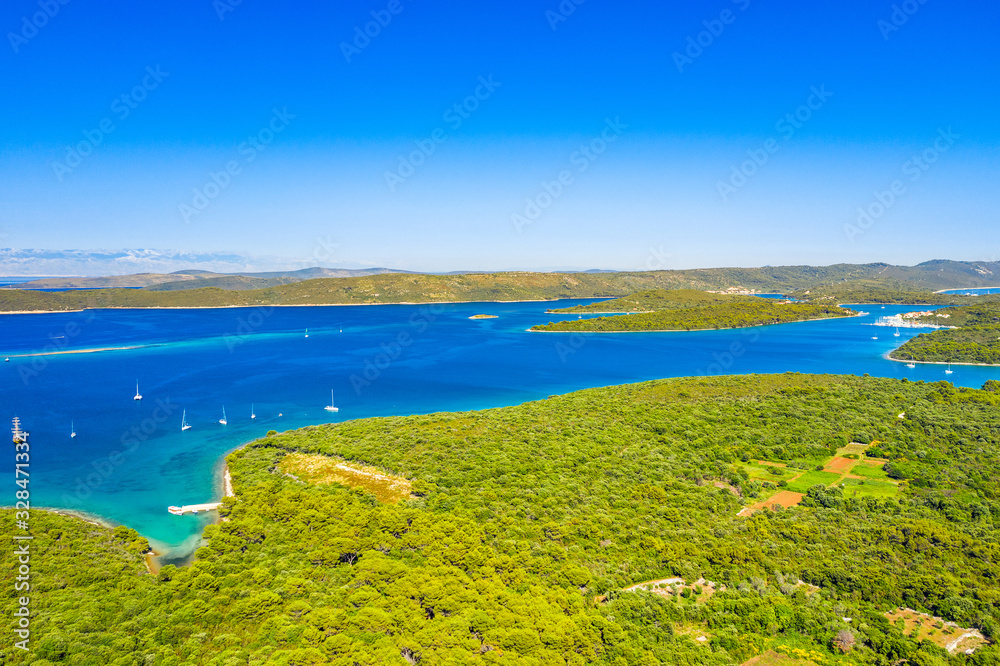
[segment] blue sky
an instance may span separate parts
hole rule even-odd
[[[685,3],[485,0],[461,9],[428,0],[305,2],[206,0],[160,3],[11,0],[0,13],[0,247],[57,249],[150,248],[286,257],[294,265],[356,263],[418,270],[600,268],[626,269],[881,261],[913,263],[933,258],[997,260],[997,241],[1000,47],[996,45],[998,5],[965,1],[847,2],[822,7],[784,1],[728,0]]]

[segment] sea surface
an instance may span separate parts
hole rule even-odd
[[[945,290],[941,292],[946,294],[967,295],[981,295],[1000,294],[1000,288],[967,288],[965,289],[957,289]]]
[[[736,330],[677,333],[579,334],[526,332],[530,326],[564,318],[544,311],[592,301],[570,300],[557,302],[154,310],[97,310],[69,313],[0,316],[0,356],[12,357],[0,366],[0,419],[18,416],[30,434],[31,505],[77,510],[137,529],[161,552],[177,558],[192,551],[211,515],[172,516],[166,507],[218,500],[223,454],[269,431],[365,417],[488,408],[516,404],[578,389],[676,376],[784,372],[863,374],[979,386],[989,379],[1000,379],[1000,369],[957,365],[951,376],[941,366],[919,365],[913,370],[882,356],[921,330],[873,327],[877,318],[912,310],[913,306],[864,306],[869,316]],[[32,354],[110,347],[137,347],[113,351],[23,356]],[[13,451],[9,448],[0,472],[13,473]],[[326,412],[333,388],[339,413]],[[497,319],[469,320],[475,314],[498,314]],[[192,429],[179,430],[183,412]],[[14,503],[13,488],[1,504]],[[137,380],[143,400],[134,401]],[[225,408],[228,425],[218,424]]]

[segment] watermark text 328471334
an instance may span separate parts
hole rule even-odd
[[[14,578],[13,595],[16,601],[14,612],[14,633],[20,640],[15,642],[14,647],[25,651],[29,650],[31,615],[29,593],[31,589],[30,545],[32,537],[29,530],[30,522],[30,492],[29,487],[30,447],[28,443],[28,433],[22,430],[19,419],[14,417],[12,430],[15,453],[15,516],[15,526],[11,529],[16,567]]]

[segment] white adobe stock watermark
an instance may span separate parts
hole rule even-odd
[[[873,194],[874,201],[857,209],[857,217],[854,223],[845,223],[843,227],[845,234],[850,242],[854,243],[857,237],[867,232],[909,190],[904,179],[894,179],[886,190],[876,190]],[[938,135],[929,146],[911,157],[901,167],[902,173],[910,183],[917,182],[944,153],[948,152],[961,136],[953,131],[950,125],[947,129],[939,128]]]
[[[66,145],[64,159],[55,161],[51,165],[57,178],[61,182],[83,163],[84,159],[93,153],[106,137],[116,130],[117,126],[113,117],[109,116],[100,120],[95,128],[82,130],[84,139],[74,145]],[[154,91],[170,74],[161,70],[159,63],[155,67],[149,65],[145,69],[145,74],[139,84],[115,98],[110,105],[110,111],[119,122],[125,121],[147,98],[150,92]]]
[[[884,19],[880,19],[876,25],[883,37],[884,41],[888,41],[891,35],[901,29],[909,20],[914,15],[918,12],[921,6],[925,4],[928,0],[904,0],[901,4],[892,4],[892,11],[889,16],[888,20]]]
[[[436,152],[438,146],[447,140],[449,132],[441,126],[433,130],[427,138],[414,141],[416,148],[407,154],[398,156],[398,164],[394,171],[385,171],[384,175],[388,188],[393,192],[411,176]],[[444,112],[442,118],[452,131],[457,131],[480,107],[503,83],[494,80],[492,73],[486,77],[480,76],[476,87],[473,92]]]
[[[62,7],[68,4],[70,0],[40,0],[36,3],[40,9],[29,16],[23,16],[18,32],[8,32],[7,38],[15,54],[20,52],[21,47],[25,45],[38,34],[40,29],[44,28],[60,11]]]
[[[675,66],[682,75],[685,67],[691,64],[705,52],[723,33],[728,26],[734,23],[738,15],[730,7],[721,11],[717,18],[702,21],[705,29],[692,36],[688,35],[686,46],[683,52],[675,51],[672,55]],[[731,0],[742,12],[750,6],[751,0]]]
[[[510,217],[517,234],[521,234],[524,227],[533,224],[540,218],[541,214],[553,204],[575,180],[574,172],[568,168],[558,173],[553,181],[542,181],[540,191],[532,197],[526,197],[523,213],[514,212]],[[606,118],[604,127],[598,135],[570,155],[569,163],[576,168],[576,173],[583,173],[620,137],[629,126],[621,121],[620,116],[614,119]]]
[[[210,171],[208,180],[200,187],[194,188],[190,203],[180,203],[179,212],[184,223],[190,223],[192,218],[205,211],[211,203],[231,184],[234,177],[242,173],[244,167],[254,161],[261,152],[275,139],[276,135],[285,130],[296,115],[289,112],[286,106],[281,109],[273,108],[269,122],[257,132],[238,145],[237,150],[243,161],[236,159],[230,160],[218,172]]]
[[[366,22],[363,27],[359,25],[355,25],[353,38],[350,43],[343,40],[339,45],[346,62],[350,64],[354,56],[358,55],[371,44],[373,39],[377,38],[385,28],[389,26],[394,17],[402,13],[405,8],[402,0],[390,0],[384,9],[372,10],[370,14],[373,20]]]
[[[555,10],[550,9],[545,11],[544,16],[553,31],[557,29],[560,23],[567,21],[570,16],[575,13],[576,9],[587,0],[561,0]]]
[[[765,140],[759,148],[746,150],[748,159],[737,165],[731,166],[730,174],[727,180],[719,180],[716,184],[716,189],[723,201],[728,201],[730,196],[746,185],[753,176],[769,161],[770,157],[781,149],[782,142],[773,136]],[[782,140],[787,142],[821,109],[834,93],[826,89],[825,84],[810,87],[810,94],[805,103],[801,105],[793,112],[787,113],[775,123],[775,130],[782,135]]]

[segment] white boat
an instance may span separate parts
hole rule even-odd
[[[74,439],[77,435],[75,431],[75,427],[73,422],[71,419],[71,432],[70,437]]]
[[[947,373],[945,374],[952,374],[953,372],[952,367],[951,369],[951,364],[949,361],[948,367],[945,372]]]
[[[879,339],[878,336],[872,336],[871,340],[877,340]]]
[[[335,406],[334,401],[334,392],[331,388],[331,404],[323,408],[327,411],[332,412],[338,412],[339,408]]]
[[[906,366],[908,368],[913,369],[917,366],[913,363],[908,363]]]
[[[139,388],[138,381],[136,383],[136,393],[134,397],[135,402],[136,401],[140,401],[142,400],[142,396],[139,392]]]
[[[5,357],[5,362],[10,362],[10,358],[9,357]]]
[[[251,411],[251,417],[250,415],[251,420],[252,420],[256,419],[256,415],[254,410],[254,406],[252,402]]]
[[[900,337],[901,334],[900,333],[897,326],[894,335],[896,337]]]
[[[307,338],[309,337],[308,330],[309,329],[305,329],[305,336],[303,337]]]
[[[185,431],[191,428],[191,425],[186,422],[186,410],[184,410],[182,414],[182,420],[181,431]]]
[[[227,425],[227,420],[224,407],[223,408],[223,415],[221,419],[220,418],[219,423],[223,425]]]

